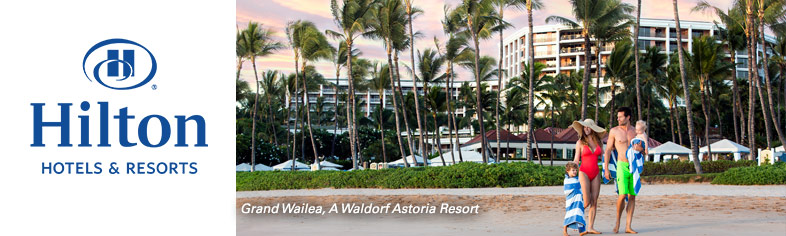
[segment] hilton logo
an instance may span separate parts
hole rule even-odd
[[[152,53],[145,47],[133,41],[122,39],[109,39],[98,43],[89,49],[85,55],[83,61],[83,72],[89,81],[95,81],[108,88],[119,90],[127,90],[140,87],[151,81],[155,74],[157,69],[157,63]],[[140,56],[137,52],[141,52]],[[122,58],[120,55],[122,51]]]

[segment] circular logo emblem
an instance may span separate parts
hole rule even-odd
[[[88,50],[83,60],[83,72],[89,81],[95,81],[108,88],[119,90],[127,90],[140,87],[148,83],[153,78],[157,68],[156,60],[151,52],[143,46],[135,42],[124,39],[109,39],[98,43]]]

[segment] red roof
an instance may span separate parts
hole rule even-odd
[[[511,142],[524,142],[527,140],[525,139],[514,135],[506,130],[502,129],[501,128],[500,137],[502,142],[510,141]],[[487,131],[485,136],[488,142],[497,141],[496,130],[490,130],[488,131]],[[469,145],[475,143],[477,143],[481,141],[481,137],[480,135],[476,135],[476,136],[464,144],[465,145]]]

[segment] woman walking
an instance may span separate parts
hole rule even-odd
[[[598,161],[600,156],[602,156],[602,146],[601,137],[605,130],[604,128],[600,127],[591,119],[587,119],[583,121],[573,121],[572,128],[578,133],[579,139],[576,143],[575,156],[573,162],[579,165],[579,180],[583,195],[584,207],[587,211],[587,233],[594,234],[601,234],[594,229],[594,223],[597,207],[597,201],[599,196],[600,186],[600,181]]]

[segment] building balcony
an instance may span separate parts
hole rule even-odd
[[[573,48],[563,48],[559,51],[562,53],[578,53],[586,51],[583,49],[585,48],[575,47]]]
[[[567,35],[561,35],[560,38],[562,40],[570,40],[583,39],[582,35],[580,34],[571,34]]]

